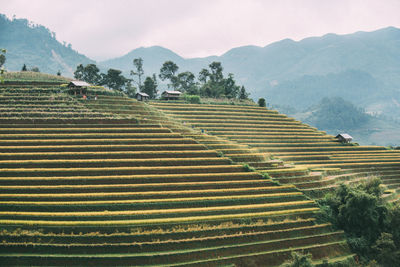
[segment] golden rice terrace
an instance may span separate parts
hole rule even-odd
[[[3,266],[24,265],[56,265],[99,266],[103,265],[156,266],[210,266],[255,264],[261,266],[277,266],[289,258],[292,251],[310,252],[315,263],[344,261],[353,257],[346,243],[343,232],[333,231],[330,225],[316,220],[319,209],[313,198],[319,197],[342,182],[356,182],[371,175],[380,175],[388,188],[387,201],[396,201],[399,184],[400,152],[379,147],[350,146],[338,143],[333,137],[276,112],[252,106],[204,105],[164,102],[142,103],[125,97],[99,94],[98,99],[82,100],[64,93],[61,86],[43,84],[19,86],[3,85],[0,89],[0,223],[1,227],[0,262]]]

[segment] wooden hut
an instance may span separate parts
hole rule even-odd
[[[345,143],[350,143],[353,139],[351,135],[350,137],[350,135],[346,133],[341,133],[343,134],[338,134],[336,137],[340,142]]]
[[[174,91],[166,90],[168,91],[164,91],[161,95],[162,99],[167,100],[178,100],[180,97],[182,93],[179,91]]]
[[[141,92],[137,92],[135,96],[138,101],[147,101],[149,99],[149,95],[145,93]]]
[[[87,87],[91,86],[87,82],[75,80],[76,81],[71,81],[68,85],[68,87],[71,93],[75,95],[79,94],[84,95],[86,94]]]

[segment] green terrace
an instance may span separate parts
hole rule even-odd
[[[215,136],[225,140],[229,143],[233,143],[246,146],[264,154],[268,157],[283,160],[274,170],[271,166],[267,167],[262,163],[249,160],[247,162],[256,169],[269,175],[280,182],[293,184],[308,195],[314,197],[321,197],[327,192],[334,189],[340,182],[352,183],[374,175],[381,177],[384,183],[388,185],[391,190],[400,186],[397,182],[400,177],[396,172],[400,167],[400,151],[388,150],[384,147],[370,146],[360,146],[349,144],[342,144],[332,136],[277,112],[265,108],[249,106],[188,104],[170,102],[151,102],[152,106],[170,116],[209,135]],[[289,165],[296,166],[304,166],[304,170],[298,171]],[[337,173],[329,173],[330,168],[337,168]],[[206,145],[211,146],[211,142],[206,140]]]
[[[0,262],[8,266],[19,265],[111,265],[210,266],[239,264],[249,258],[268,266],[277,266],[290,257],[292,251],[311,252],[316,263],[328,258],[335,262],[352,258],[342,232],[333,231],[330,224],[321,223],[315,219],[320,210],[314,201],[289,182],[282,185],[277,182],[289,175],[300,176],[309,174],[307,168],[302,169],[275,159],[248,144],[200,132],[184,118],[178,120],[150,105],[96,88],[97,100],[80,98],[63,93],[63,87],[38,85],[34,86],[10,84],[0,87],[0,239]],[[272,110],[266,112],[271,120],[268,126],[263,125],[262,109],[254,106],[244,106],[239,109],[255,115],[236,117],[237,122],[252,118],[251,127],[262,131],[270,126],[280,130],[280,125],[286,125],[288,135],[293,131],[292,125],[312,134],[314,130]],[[223,112],[213,105],[189,105],[181,103],[175,107],[189,111],[201,110],[205,112],[215,110],[221,112],[214,122],[221,127],[219,120],[227,120],[235,107],[225,106]],[[271,177],[253,170],[248,164],[252,164],[264,172],[269,171]],[[163,106],[173,111],[174,104],[159,102],[158,106]]]
[[[28,89],[8,88],[0,87],[0,119],[4,122],[12,122],[16,119],[27,119],[25,120],[44,119],[107,119],[112,117],[112,115],[101,112],[96,112],[86,107],[67,94],[60,91],[62,91],[61,87],[49,89],[47,88],[36,92],[34,88]]]

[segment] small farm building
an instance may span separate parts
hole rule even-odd
[[[87,87],[88,87],[91,85],[86,82],[82,81],[71,81],[68,85],[68,87],[71,93],[75,95],[77,94],[81,94],[82,95],[86,94]]]
[[[137,92],[139,93],[136,93],[136,99],[139,101],[145,101],[149,99],[149,95],[145,93],[141,92]]]
[[[182,93],[179,91],[172,91],[166,90],[168,91],[164,91],[161,96],[162,96],[162,99],[167,100],[175,100],[179,99]]]
[[[353,140],[352,136],[348,135],[350,134],[343,133],[342,134],[338,134],[336,137],[340,142],[345,143],[349,143]]]

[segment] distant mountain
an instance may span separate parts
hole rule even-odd
[[[184,58],[170,50],[159,46],[137,48],[123,56],[97,63],[103,72],[110,68],[121,69],[127,77],[133,68],[133,58],[143,57],[145,75],[157,74],[165,61],[172,60],[179,66],[179,72],[190,71],[197,75],[204,68],[213,61],[221,61],[225,73],[233,73],[239,84],[244,84],[254,100],[264,96],[268,104],[283,106],[301,111],[317,103],[323,98],[339,96],[365,109],[368,113],[382,115],[393,118],[400,117],[400,29],[390,27],[371,32],[360,32],[344,35],[328,34],[321,37],[312,37],[297,41],[286,39],[263,47],[253,46],[245,46],[232,49],[222,55],[203,58]],[[37,66],[41,71],[55,74],[59,69],[65,76],[71,76],[77,65],[93,63],[94,61],[75,51],[68,45],[59,43],[52,32],[43,26],[33,25],[24,19],[7,19],[4,15],[0,15],[0,46],[8,50],[7,54],[6,69],[19,71],[24,63],[30,67]]]
[[[287,80],[268,89],[269,101],[273,103],[284,103],[299,110],[303,110],[318,102],[325,97],[331,97],[338,96],[350,100],[358,105],[369,103],[371,101],[373,102],[380,97],[379,93],[382,93],[384,86],[381,82],[376,79],[369,73],[364,71],[348,69],[344,71],[336,73],[329,73],[325,75],[304,75],[291,80]]]
[[[83,64],[94,63],[94,61],[72,49],[70,45],[60,43],[56,38],[55,34],[43,26],[38,25],[34,25],[25,19],[16,19],[10,20],[4,15],[0,15],[0,48],[7,49],[5,68],[9,70],[14,71],[20,71],[24,63],[27,65],[28,69],[37,66],[41,72],[55,74],[59,71],[65,76],[72,77],[77,65],[81,63]]]
[[[366,108],[367,112],[376,113],[386,112],[381,105],[389,105],[391,111],[395,110],[400,115],[400,111],[392,102],[400,102],[400,29],[391,27],[371,32],[358,32],[353,34],[343,35],[328,34],[321,37],[307,38],[298,42],[288,39],[277,42],[261,48],[251,50],[247,47],[234,49],[234,58],[231,50],[221,57],[227,70],[235,73],[253,93],[253,97],[265,97],[269,103],[284,105],[290,105],[298,109],[303,109],[328,96],[340,96]],[[378,100],[380,104],[379,106],[375,105]]]
[[[99,62],[100,65],[105,66],[109,68],[115,68],[120,69],[126,71],[133,69],[133,59],[141,57],[144,61],[144,66],[148,74],[152,72],[157,72],[162,64],[167,60],[171,60],[178,64],[182,63],[184,59],[172,51],[159,46],[155,46],[147,48],[142,47],[134,50],[123,56],[105,61]],[[154,68],[158,68],[158,70],[153,70]]]
[[[339,35],[329,34],[319,38],[315,37],[292,43],[291,52],[293,57],[297,56],[297,60],[285,68],[279,66],[283,63],[275,62],[277,71],[269,74],[266,87],[264,93],[269,101],[281,104],[285,103],[301,109],[326,96],[340,96],[364,107],[369,113],[377,113],[386,112],[390,110],[400,114],[400,110],[392,101],[398,102],[400,89],[400,29],[390,27],[372,32],[362,32],[346,35]],[[388,106],[382,110],[382,104]],[[381,105],[376,105],[377,101]]]
[[[162,65],[165,61],[171,60],[179,66],[179,72],[183,72],[189,70],[197,74],[201,69],[206,67],[210,63],[215,60],[218,60],[218,57],[197,58],[193,59],[186,59],[182,57],[170,50],[159,46],[154,46],[150,47],[141,47],[133,50],[127,54],[123,56],[116,58],[104,61],[99,62],[99,65],[104,68],[114,68],[122,70],[127,76],[133,68],[133,58],[142,58],[144,63],[143,66],[146,75],[150,75],[154,73],[158,73]]]
[[[186,59],[167,49],[160,47],[138,48],[124,56],[99,63],[105,67],[111,67],[123,70],[127,74],[133,67],[133,58],[143,57],[146,75],[158,73],[162,63],[168,60],[172,60],[180,67],[180,71],[190,70],[196,74],[203,68],[213,61],[221,61],[226,73],[233,73],[236,79],[250,91],[253,98],[265,97],[268,103],[290,106],[301,110],[315,104],[325,97],[340,96],[364,108],[370,113],[400,115],[400,29],[390,27],[371,32],[360,32],[344,35],[328,34],[321,37],[313,37],[304,39],[298,42],[288,39],[273,43],[264,47],[250,46],[239,47],[230,50],[221,56],[216,56],[205,58]]]

